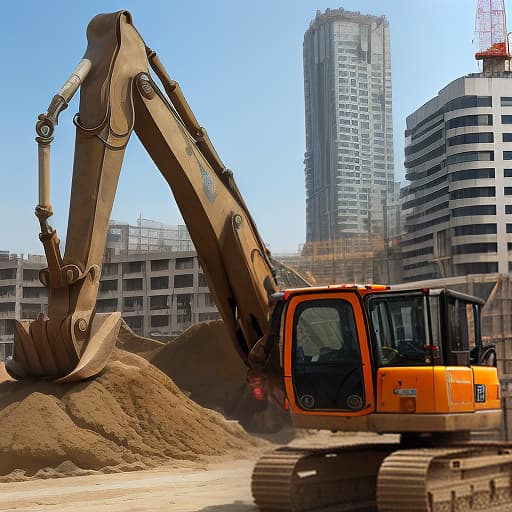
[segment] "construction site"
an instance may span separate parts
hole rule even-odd
[[[477,59],[482,61],[483,72],[454,82],[407,119],[405,214],[402,224],[391,164],[377,164],[380,192],[360,192],[357,206],[354,168],[346,168],[347,205],[363,217],[342,220],[340,208],[324,210],[320,197],[335,197],[315,176],[313,151],[306,151],[306,185],[313,210],[306,241],[299,254],[275,258],[268,250],[230,170],[224,164],[175,81],[135,27],[128,10],[98,15],[89,22],[85,55],[36,121],[39,187],[36,214],[45,257],[31,258],[1,252],[0,320],[2,355],[0,362],[0,511],[47,511],[308,512],[415,512],[510,511],[512,507],[512,290],[507,234],[512,230],[499,199],[512,194],[512,186],[496,194],[498,181],[468,188],[463,181],[512,177],[502,160],[512,160],[512,151],[490,150],[495,137],[512,143],[512,133],[471,132],[472,127],[512,124],[500,107],[512,107],[512,97],[505,96],[511,61],[503,1],[478,0],[477,20],[481,37]],[[176,229],[139,218],[138,227],[112,222],[111,215],[125,149],[132,134],[137,136],[171,190],[185,225]],[[375,65],[386,82],[389,28],[386,18],[328,9],[314,18],[305,36],[318,62],[329,61],[329,37],[337,38],[341,59],[367,80]],[[52,224],[50,155],[61,113],[80,89],[68,223],[64,248]],[[368,129],[367,137],[393,139],[383,122]],[[371,99],[385,116],[390,90]],[[382,141],[377,160],[391,162],[390,151]],[[367,205],[371,197],[384,199],[382,204]],[[487,158],[495,168],[476,167]]]

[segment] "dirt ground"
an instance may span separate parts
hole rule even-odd
[[[199,467],[192,464],[179,469],[166,467],[129,473],[106,474],[22,482],[0,483],[0,512],[70,512],[83,511],[106,512],[164,512],[254,512],[258,510],[253,503],[250,487],[251,473],[258,458],[267,448],[262,448],[261,452],[251,451],[245,458],[214,463]],[[355,442],[378,442],[394,440],[394,436],[376,436],[365,434],[355,436],[322,432],[301,433],[288,444],[287,432],[272,439],[275,445],[310,446],[320,447],[335,444],[351,444]]]
[[[207,471],[164,469],[105,475],[73,477],[59,479],[0,484],[0,510],[22,512],[50,511],[69,512],[84,511],[107,512],[142,512],[147,511],[200,512],[246,512],[258,510],[252,503],[250,478],[255,459],[250,459],[213,464]]]

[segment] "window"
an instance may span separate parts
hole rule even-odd
[[[495,197],[495,187],[470,187],[466,188],[460,189],[450,192],[450,200],[483,197]]]
[[[152,260],[151,263],[151,271],[161,271],[168,270],[169,266],[169,260],[165,259],[161,260]]]
[[[352,307],[349,302],[342,300],[322,299],[324,300],[312,300],[300,303],[295,310],[293,326],[294,349],[293,370],[294,378],[293,383],[297,402],[304,409],[322,409],[359,410],[363,408],[365,403],[361,361],[357,331]]]
[[[16,288],[15,284],[10,286],[0,286],[0,297],[8,297],[10,296],[15,297],[16,295]]]
[[[403,257],[406,258],[411,258],[415,257],[429,254],[433,254],[433,248],[431,247],[424,247],[424,248],[412,250],[413,251],[408,251],[403,253]]]
[[[403,241],[400,243],[401,247],[404,247],[421,243],[427,241],[429,241],[433,239],[433,235],[432,234],[429,234],[409,240]]]
[[[0,280],[11,280],[16,279],[17,269],[15,268],[8,268],[6,269],[0,269]]]
[[[118,283],[117,279],[113,280],[103,280],[100,282],[100,286],[99,291],[102,292],[117,291],[118,287]]]
[[[474,205],[476,206],[471,206],[456,208],[452,209],[452,217],[471,216],[492,215],[496,215],[496,205]]]
[[[512,151],[503,151],[503,160],[512,160]]]
[[[450,173],[450,180],[453,182],[471,179],[478,179],[495,178],[495,168],[481,168],[479,169],[466,169]]]
[[[452,111],[466,108],[479,107],[492,107],[492,96],[464,96],[462,97],[456,98],[446,103],[444,107],[444,112],[448,112]]]
[[[184,274],[182,275],[175,275],[174,278],[174,287],[177,288],[183,288],[192,287],[193,285],[193,274]]]
[[[127,316],[122,319],[127,323],[130,328],[136,331],[138,330],[142,330],[143,324],[143,317],[141,316]]]
[[[493,125],[493,118],[491,114],[484,114],[482,115],[472,115],[457,117],[447,121],[445,125],[446,129],[450,129],[469,126],[488,125],[490,126]]]
[[[171,296],[167,295],[156,295],[150,297],[150,310],[166,309],[170,308],[171,304]]]
[[[205,275],[203,273],[199,273],[198,276],[198,286],[201,287],[206,287],[208,286]]]
[[[23,269],[23,281],[39,281],[39,270],[33,269]],[[11,279],[15,278],[16,273],[16,269],[5,269],[8,270],[14,270],[14,274],[13,272],[14,277],[6,277],[6,279]]]
[[[455,265],[457,275],[481,274],[488,273],[498,273],[498,262],[474,262],[472,263],[468,263]]]
[[[475,151],[471,152],[465,152],[452,155],[447,157],[446,164],[448,165],[467,162],[474,161],[494,161],[494,151]]]
[[[445,154],[445,146],[443,145],[412,161],[405,161],[405,167],[408,168],[414,167],[433,159]],[[453,155],[456,156],[458,155]]]
[[[129,262],[123,263],[123,273],[138,273],[143,272],[144,268],[144,262],[140,261],[132,261],[134,262]]]
[[[193,259],[192,257],[188,258],[177,258],[176,261],[176,269],[180,270],[181,269],[189,269],[193,268],[194,264]]]
[[[169,287],[169,277],[167,276],[162,276],[158,277],[152,277],[151,280],[151,289],[153,290],[164,289],[168,289]]]
[[[487,253],[497,253],[497,243],[471,243],[469,244],[465,244],[453,247],[453,253],[456,255],[470,254]]]
[[[151,327],[168,327],[169,323],[169,316],[167,315],[152,315],[150,321]]]
[[[143,297],[141,296],[138,296],[134,297],[125,297],[123,301],[123,311],[126,312],[131,312],[141,310],[143,309]]]
[[[98,299],[96,303],[96,312],[99,313],[116,312],[118,309],[118,303],[117,299]]]
[[[12,302],[8,303],[0,303],[0,313],[14,313],[16,305],[15,302]]]
[[[476,334],[475,329],[475,312],[476,305],[472,304],[453,296],[447,296],[447,314],[451,320],[448,325],[447,356],[447,364],[460,365],[469,365],[470,361],[470,346],[475,346],[475,338]]]
[[[23,298],[36,298],[47,297],[48,295],[48,288],[40,286],[35,286],[37,287],[23,287]],[[15,297],[15,292],[14,295]]]
[[[201,297],[200,302],[206,307],[215,307],[216,305],[213,297],[211,293],[204,293],[206,294],[201,294]]]
[[[118,264],[116,263],[103,263],[101,271],[101,275],[102,277],[115,276],[118,274]]]
[[[443,130],[441,129],[428,137],[422,141],[416,144],[409,146],[405,148],[405,155],[409,155],[421,150],[427,147],[437,141],[443,138]]]
[[[177,323],[181,326],[187,325],[191,323],[192,319],[192,295],[188,294],[182,294],[176,295],[177,315]]]
[[[427,306],[426,297],[422,295],[411,294],[410,296],[371,296],[368,300],[368,306],[370,321],[370,334],[376,349],[379,366],[403,366],[432,364],[432,359],[426,351],[425,346],[430,344],[427,327],[425,323]]]
[[[500,98],[501,106],[512,106],[512,97],[502,97]]]
[[[138,291],[143,289],[143,282],[142,278],[136,278],[134,279],[124,279],[123,282],[123,290],[126,291]]]
[[[502,124],[512,124],[512,115],[502,115],[501,118]]]
[[[458,135],[447,139],[447,144],[450,148],[450,146],[467,144],[480,143],[490,143],[494,142],[493,133],[491,132],[482,132],[480,133],[470,133]]]
[[[489,234],[497,234],[497,224],[470,224],[468,225],[457,226],[454,228],[455,236],[461,236]]]

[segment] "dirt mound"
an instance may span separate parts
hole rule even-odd
[[[289,415],[270,404],[255,399],[246,382],[247,369],[232,346],[222,320],[195,324],[173,341],[162,348],[150,361],[170,377],[182,389],[188,392],[193,400],[206,407],[220,411],[227,417],[239,420],[244,427],[251,432],[269,432],[276,431],[290,423]]]
[[[261,441],[253,439],[237,425],[228,422],[217,413],[204,409],[186,397],[169,378],[142,358],[117,349],[103,373],[93,380],[61,386],[50,382],[4,382],[0,384],[0,473],[5,481],[33,475],[43,477],[83,473],[88,470],[117,471],[138,469],[183,461],[204,461],[216,456],[231,454],[261,445]]]

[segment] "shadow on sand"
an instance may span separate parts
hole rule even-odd
[[[254,504],[249,504],[241,502],[235,502],[231,504],[214,505],[198,510],[198,512],[255,512],[258,510]]]

